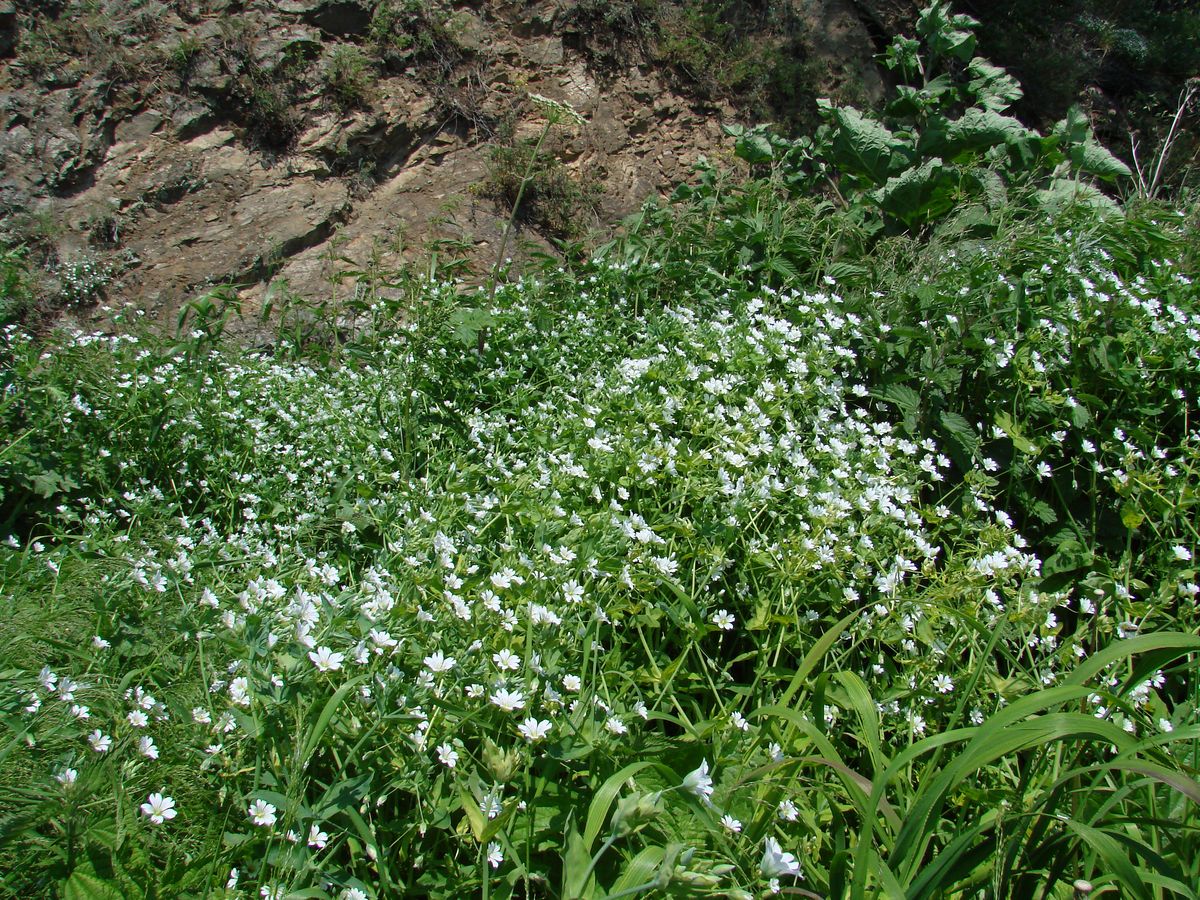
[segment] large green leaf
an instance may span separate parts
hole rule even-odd
[[[919,167],[909,169],[897,176],[888,180],[882,188],[871,195],[884,212],[909,227],[919,226],[941,217],[953,207],[958,185],[958,179],[955,170],[945,164],[941,158],[934,157]]]
[[[978,103],[985,109],[997,112],[1001,112],[1023,96],[1023,91],[1018,81],[1007,73],[1003,68],[994,65],[980,57],[974,57],[969,64],[968,71],[972,78],[968,85],[968,89],[975,97]]]
[[[990,109],[972,107],[959,118],[950,122],[946,130],[947,155],[954,156],[964,152],[977,152],[993,147],[1021,141],[1032,136],[1031,132],[1016,119]]]
[[[1074,167],[1080,171],[1113,182],[1119,177],[1127,177],[1131,175],[1130,168],[1090,136],[1084,141],[1068,149],[1068,155]]]
[[[877,185],[884,183],[895,167],[905,161],[902,152],[905,144],[878,121],[868,118],[852,107],[826,107],[833,126],[829,160],[843,173],[866,179]]]

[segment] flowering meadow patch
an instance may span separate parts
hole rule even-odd
[[[896,321],[908,297],[829,279],[807,290],[685,279],[650,301],[650,264],[599,263],[470,295],[449,284],[421,283],[401,319],[380,298],[373,321],[336,360],[139,337],[75,334],[50,351],[13,327],[4,333],[6,415],[17,427],[1,458],[12,536],[0,552],[5,742],[0,787],[11,800],[0,824],[3,884],[18,895],[358,897],[705,895],[985,895],[996,877],[1017,895],[1031,884],[1117,883],[1126,851],[1153,867],[1166,891],[1196,872],[1195,534],[1186,511],[1195,490],[1194,388],[1200,321],[1189,281],[1163,261],[1157,282],[1094,275],[1106,260],[1067,235],[1043,247],[1042,300],[1026,301],[1017,326],[977,342],[959,326],[973,298],[1017,290],[999,260],[962,253],[915,294],[944,313],[916,324]],[[1101,429],[1103,394],[1065,393],[1058,377],[1086,353],[1100,315],[1128,324],[1101,352],[1125,354],[1145,382],[1160,378],[1169,351],[1185,424],[1161,442],[1147,428]],[[1024,532],[1041,494],[1086,472],[1129,505],[1139,557],[1106,556],[1072,531],[1043,555]],[[927,433],[897,363],[957,341],[970,356],[981,422],[941,409]],[[1024,391],[993,397],[990,384],[1019,371]]]

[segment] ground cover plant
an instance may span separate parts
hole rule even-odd
[[[1046,194],[1048,179],[1081,183],[1046,145],[1048,171],[994,160],[1008,197],[965,225],[949,209],[905,218],[880,209],[876,183],[843,181],[825,197],[798,197],[793,187],[854,138],[834,133],[802,150],[764,131],[737,139],[768,151],[761,176],[737,183],[710,166],[669,205],[652,204],[592,261],[473,289],[409,275],[363,277],[341,329],[283,331],[276,346],[253,351],[223,338],[231,307],[217,294],[186,312],[177,335],[73,333],[38,339],[8,324],[0,345],[0,722],[0,886],[20,897],[765,896],[1194,896],[1200,875],[1195,499],[1199,466],[1200,327],[1194,229],[1166,207],[1097,203],[1095,187]],[[19,308],[21,255],[10,253],[2,309]],[[971,25],[934,7],[927,41]],[[951,165],[988,168],[976,153]]]

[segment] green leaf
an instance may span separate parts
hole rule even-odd
[[[951,411],[943,411],[939,417],[942,427],[959,448],[965,457],[971,458],[979,451],[980,439],[973,426],[959,413]]]
[[[871,195],[885,213],[909,227],[915,227],[937,219],[953,208],[958,181],[953,169],[947,167],[941,158],[933,157],[919,167],[908,169],[899,175],[889,179],[883,187]]]
[[[972,79],[968,85],[968,89],[985,109],[1001,112],[1023,96],[1023,91],[1018,81],[1007,73],[1003,68],[994,65],[980,57],[974,57],[968,65],[968,73]]]
[[[830,151],[830,161],[842,172],[865,179],[875,184],[883,184],[895,166],[904,160],[900,153],[904,145],[895,135],[879,122],[865,116],[854,107],[832,107],[830,113],[835,126]]]
[[[62,885],[61,900],[123,900],[123,895],[116,885],[98,876],[90,861],[81,862]]]
[[[345,699],[367,676],[360,675],[342,684],[334,694],[329,698],[307,736],[299,759],[302,765],[305,765],[321,741],[338,707]]]
[[[1069,148],[1068,157],[1075,168],[1082,172],[1093,175],[1107,181],[1114,181],[1120,177],[1129,177],[1132,173],[1128,166],[1090,136],[1084,141]]]
[[[951,158],[963,152],[977,153],[990,147],[1023,141],[1033,134],[1016,119],[990,109],[972,107],[959,118],[948,123],[946,134],[947,149],[943,152]]]
[[[998,412],[995,417],[995,425],[1012,441],[1014,448],[1023,453],[1037,453],[1037,447],[1029,439],[1025,437],[1020,427],[1016,424],[1011,415],[1006,412]]]

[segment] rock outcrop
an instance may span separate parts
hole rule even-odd
[[[700,103],[634,53],[617,70],[598,72],[581,50],[564,45],[561,2],[483,2],[397,5],[406,18],[380,21],[379,4],[362,0],[181,0],[132,4],[112,1],[40,16],[28,4],[0,2],[0,202],[6,238],[34,247],[51,280],[86,259],[103,273],[103,289],[73,299],[102,298],[109,309],[132,304],[149,315],[168,319],[195,293],[217,283],[236,283],[250,302],[273,280],[306,297],[327,295],[350,262],[390,265],[413,260],[437,244],[486,272],[510,211],[489,192],[495,145],[539,133],[544,120],[526,98],[534,93],[571,106],[585,123],[554,128],[545,147],[571,179],[593,186],[575,216],[576,236],[635,210],[645,198],[687,177],[698,157],[729,154],[720,124],[740,118],[738,109],[720,100]],[[849,0],[800,3],[826,89],[870,98],[882,92],[869,26]],[[510,251],[529,241],[546,248],[547,237],[526,226]]]

